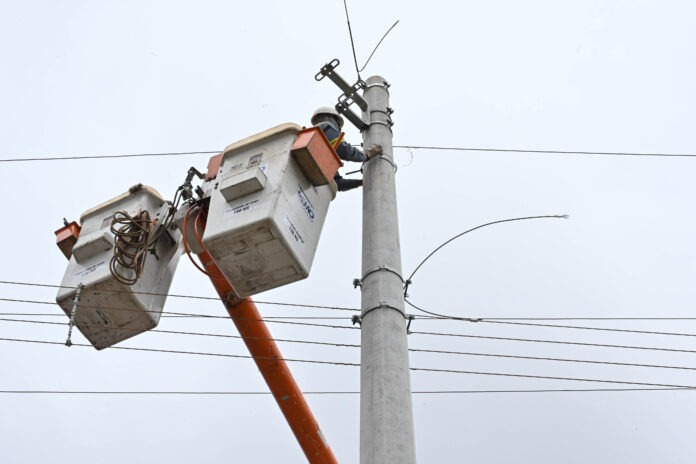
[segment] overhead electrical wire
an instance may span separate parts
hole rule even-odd
[[[696,371],[696,367],[652,364],[631,363],[595,360],[585,360],[565,358],[544,357],[517,355],[487,353],[415,348],[409,348],[408,352],[419,353],[454,355],[514,359],[574,363],[580,363],[598,365],[606,365],[628,367],[653,368]],[[224,338],[251,340],[269,340],[277,342],[330,346],[344,348],[360,348],[360,345],[309,340],[274,338],[245,337],[238,335],[223,334],[203,332],[181,331],[158,329],[151,329],[150,332],[167,334]],[[9,322],[63,326],[67,326],[68,322],[59,322],[12,319],[0,318],[0,322]],[[139,331],[139,329],[130,329],[134,331]]]
[[[65,390],[47,390],[0,390],[0,394],[9,395],[132,395],[164,395],[201,396],[234,396],[271,395],[271,391],[125,391]],[[573,393],[606,392],[635,392],[658,391],[694,391],[694,388],[668,387],[656,387],[654,388],[610,388],[578,389],[518,389],[496,390],[412,390],[411,394],[431,394],[435,395],[458,394],[491,394],[514,393]],[[360,391],[303,391],[303,395],[359,395]]]
[[[656,335],[667,336],[696,337],[696,333],[688,333],[612,328],[558,325],[548,324],[532,324],[512,322],[506,322],[502,320],[492,320],[481,318],[472,318],[438,315],[435,320],[451,320],[475,323],[507,324],[514,325],[540,327],[587,330]],[[291,324],[290,320],[348,320],[347,318],[339,317],[291,316],[264,316],[262,320],[272,323],[286,323]],[[159,312],[164,317],[193,317],[228,320],[230,316],[164,311]],[[0,312],[0,315],[9,316],[63,316],[63,313],[24,313],[16,312],[4,313]],[[7,298],[0,298],[0,301],[35,304],[56,305],[50,301],[32,300]],[[99,306],[103,309],[141,312],[141,309],[107,307]],[[320,324],[315,326],[322,327],[352,329],[358,329],[351,326],[336,326]],[[97,308],[87,305],[81,305],[80,308],[87,309]],[[312,324],[295,323],[301,325],[316,325]],[[676,320],[691,319],[695,318],[680,318]],[[621,320],[634,320],[628,317]],[[676,318],[666,318],[671,321]],[[422,317],[415,320],[423,320]],[[407,301],[412,307],[414,305]],[[428,314],[438,314],[430,312]]]
[[[492,321],[572,321],[696,321],[696,317],[614,317],[593,317],[588,317],[488,317],[474,318]],[[435,317],[432,319],[444,319],[440,317]]]
[[[255,337],[227,334],[187,331],[181,331],[161,329],[151,329],[147,332],[179,335],[200,336],[218,338],[227,338],[249,340],[262,340],[269,341],[293,343],[317,345],[353,348],[360,348],[359,344],[349,344],[308,340],[277,338],[271,338]],[[35,320],[14,319],[0,318],[0,322],[13,322],[31,324],[63,326],[69,326],[68,322],[39,321]],[[118,330],[125,331],[131,330],[131,331],[140,333],[142,329],[136,328],[130,328],[122,327]],[[103,325],[80,324],[80,327],[98,327],[103,328]]]
[[[472,356],[500,358],[560,362],[576,363],[630,367],[653,368],[683,370],[696,371],[696,367],[651,364],[631,363],[608,361],[585,360],[565,358],[543,357],[516,355],[493,354],[489,353],[468,352],[441,350],[409,348],[410,352],[437,354]]]
[[[675,153],[664,153],[654,152],[650,153],[642,152],[622,152],[600,151],[559,150],[525,149],[489,148],[473,147],[437,146],[415,145],[393,145],[393,148],[416,150],[458,151],[475,152],[523,153],[526,154],[551,154],[576,155],[622,156],[643,157],[696,157],[696,154],[684,153],[679,154]]]
[[[540,343],[579,346],[606,348],[631,349],[635,350],[658,351],[696,354],[696,350],[677,349],[669,348],[653,347],[630,345],[623,345],[605,344],[582,342],[561,341],[557,340],[531,339],[507,337],[487,336],[467,334],[436,332],[416,331],[411,331],[410,334],[415,335],[422,335],[466,338],[521,342]]]
[[[479,152],[509,153],[532,154],[573,155],[617,156],[624,157],[662,157],[695,158],[696,154],[690,153],[633,152],[592,151],[576,150],[555,150],[479,147],[436,146],[432,145],[393,145],[393,148],[412,150]],[[207,154],[219,154],[223,150],[207,150],[201,151],[166,152],[106,155],[57,155],[21,158],[0,158],[0,163],[21,162],[64,161],[72,160],[111,159],[142,157],[181,156]]]
[[[246,355],[240,355],[224,353],[201,352],[195,351],[149,348],[118,346],[110,346],[108,350],[119,350],[149,352],[190,355],[245,359],[277,360],[280,358],[272,357],[265,357]],[[294,358],[281,358],[286,362],[291,362],[315,364],[343,366],[349,366],[354,367],[359,366],[359,363],[332,361],[315,360]],[[0,341],[41,344],[46,345],[56,345],[65,346],[65,343],[45,340],[19,339],[15,338],[0,338]],[[93,348],[92,344],[74,343],[70,346],[74,346]]]
[[[262,320],[270,322],[276,320],[350,320],[344,317],[334,316],[332,317],[320,316],[264,316]],[[164,311],[160,313],[162,317],[187,318],[193,318],[230,319],[230,316],[222,316],[206,315],[191,313],[172,313]],[[0,316],[22,316],[45,317],[64,317],[65,313],[38,313],[16,312],[0,312]],[[114,308],[110,308],[111,310],[124,311],[147,311],[138,309]],[[89,309],[94,309],[98,307],[92,307],[80,305],[80,308]],[[35,301],[25,300],[26,303],[36,303]],[[0,301],[7,301],[7,299],[0,299]],[[102,306],[101,309],[108,309]],[[249,319],[247,318],[237,318],[240,319]]]
[[[104,309],[112,311],[137,312],[149,312],[158,313],[164,316],[169,316],[196,317],[214,319],[223,319],[227,320],[231,317],[227,315],[219,315],[196,313],[179,312],[165,311],[147,310],[132,307],[128,308],[99,305],[101,306],[94,306],[82,303],[79,306],[80,309]],[[7,298],[0,298],[0,301],[31,304],[38,304],[56,306],[56,302],[41,300],[34,300]],[[292,319],[297,318],[303,319],[304,316],[297,317],[289,316],[279,316],[278,318]],[[275,317],[270,317],[270,319],[277,318]],[[342,320],[347,318],[338,318]],[[262,320],[266,320],[265,316]],[[56,313],[60,315],[62,313]]]
[[[627,317],[587,317],[583,316],[569,317],[493,317],[482,316],[478,317],[461,318],[465,319],[478,319],[490,321],[574,321],[579,320],[590,321],[696,321],[696,317],[685,316]],[[360,308],[331,305],[320,305],[270,301],[254,300],[255,304],[316,309],[322,309],[355,312],[361,312]],[[105,290],[117,293],[132,293],[157,296],[164,296],[174,298],[206,300],[220,302],[220,297],[169,293],[139,292],[132,292],[124,290]],[[32,282],[0,280],[0,284],[9,285],[75,289],[77,287]],[[38,304],[46,304],[55,305],[54,301],[41,301],[0,298],[0,301],[19,302],[32,302]],[[455,316],[450,316],[442,314],[434,315],[433,320],[458,318]],[[195,317],[201,315],[181,313],[180,315]],[[227,316],[212,316],[201,316],[226,319]],[[418,318],[425,320],[429,318]]]
[[[193,151],[171,152],[142,153],[130,154],[106,155],[57,155],[42,157],[16,158],[8,158],[0,159],[0,162],[28,162],[51,161],[78,160],[99,159],[111,159],[141,157],[183,156],[187,155],[210,154],[217,154],[221,153],[221,150],[217,150],[213,151]]]
[[[354,61],[355,68],[359,81],[360,79],[360,72],[358,64],[357,59],[354,41],[347,4],[347,0],[343,0],[344,5],[345,13],[349,35],[352,52]]]
[[[406,281],[408,285],[413,277],[417,272],[431,257],[445,246],[460,237],[467,234],[482,228],[493,225],[504,223],[538,219],[568,219],[569,215],[538,215],[536,216],[518,217],[499,220],[494,221],[482,224],[459,233],[440,244],[419,263],[412,272]],[[422,309],[416,307],[416,309],[423,311]],[[438,314],[430,313],[438,316]]]
[[[362,72],[367,66],[377,50],[389,33],[398,25],[399,21],[400,20],[396,20],[395,22],[384,34],[373,49],[369,56],[362,67],[360,68],[359,72]]]
[[[479,320],[473,320],[472,322],[479,322],[493,324],[498,324],[520,326],[567,329],[614,332],[625,333],[669,336],[692,337],[696,337],[696,333],[684,333],[674,332],[654,331],[631,329],[592,327],[565,325],[549,324],[531,323],[510,321],[490,320],[483,319]]]
[[[316,305],[308,304],[266,301],[254,300],[255,304],[284,306],[320,309],[326,309],[344,311],[359,312],[360,308],[355,308],[338,306]],[[99,291],[118,293],[132,293],[142,295],[161,296],[176,298],[192,299],[214,301],[220,302],[219,297],[165,293],[147,292],[124,290],[101,290]],[[35,287],[76,289],[76,286],[66,286],[51,284],[29,282],[0,280],[0,284],[23,286],[31,286]]]
[[[489,339],[528,342],[575,345],[627,349],[650,350],[680,352],[691,353],[696,351],[657,347],[633,346],[547,340],[504,337],[497,337],[467,334],[457,334],[427,331],[410,331],[416,335],[421,334],[454,337]],[[301,316],[278,316],[277,318],[269,317],[261,318],[266,322],[270,323],[351,330],[359,330],[356,326],[338,326],[330,324],[322,324],[292,321],[291,319],[306,319]],[[669,336],[690,337],[696,336],[696,334],[672,332],[604,328],[572,326],[558,326],[562,328],[632,333]],[[191,317],[197,317],[211,319],[221,319],[228,320],[230,316],[222,315],[214,315],[161,311],[162,316]],[[47,301],[0,298],[0,301],[54,305],[55,303]],[[49,314],[41,314],[12,312],[0,315],[6,315],[27,316],[31,315],[42,316],[49,316]],[[447,320],[451,319],[477,323],[482,322],[490,322],[484,320],[461,318],[443,317]],[[130,308],[108,308],[106,309],[129,311],[143,311]],[[343,319],[341,318],[311,318],[316,319]],[[88,305],[80,308],[91,309]],[[55,316],[61,316],[63,313],[56,313]],[[547,327],[556,328],[554,324]],[[489,321],[493,324],[499,321]]]
[[[316,320],[344,320],[348,323],[351,319],[339,317],[276,316],[264,317],[260,319],[253,319],[236,316],[235,319],[240,320],[249,320],[264,321],[270,323],[335,328],[357,330],[357,328],[352,326],[338,326],[327,324],[322,324],[302,322],[295,322],[291,320],[305,320],[309,319]],[[180,312],[145,310],[137,308],[124,308],[104,306],[93,306],[84,304],[80,304],[79,309],[88,310],[95,309],[104,309],[112,311],[141,312],[150,312],[157,313],[165,317],[169,316],[182,317],[193,317],[207,319],[216,319],[229,320],[232,318],[228,315],[214,315],[195,313],[186,313]],[[0,298],[0,301],[35,304],[55,305],[55,302],[35,300]],[[18,313],[9,313],[13,315]],[[61,316],[61,313],[56,314]]]
[[[328,324],[320,324],[309,322],[297,322],[289,320],[279,320],[272,318],[266,318],[262,317],[261,319],[252,319],[259,321],[264,321],[270,324],[282,324],[335,329],[358,330],[358,327],[348,326],[344,326]],[[160,314],[164,316],[189,317],[195,317],[207,319],[218,319],[231,320],[230,316],[217,316],[205,314],[187,313],[182,313],[162,311]],[[33,300],[18,300],[6,298],[0,298],[0,302],[9,300],[24,303],[51,304],[55,303],[35,301]],[[101,306],[98,308],[122,311],[148,312],[146,310],[131,308],[110,308]],[[96,306],[79,305],[83,309],[96,309]],[[278,316],[278,319],[293,319],[292,317],[284,316]],[[235,319],[242,320],[250,320],[249,318],[235,317]],[[10,314],[21,314],[19,313],[7,313]],[[40,316],[47,316],[46,313]],[[299,317],[299,319],[304,319],[304,317]],[[350,322],[347,318],[345,322]]]
[[[344,7],[348,30],[355,68],[357,76],[359,81],[361,81],[360,73],[365,69],[375,53],[388,34],[394,29],[399,22],[398,20],[389,28],[381,38],[370,54],[364,65],[360,69],[359,67],[356,54],[355,46],[347,3],[347,0],[343,0]]]
[[[546,376],[526,374],[518,374],[462,370],[452,369],[426,368],[416,367],[410,367],[410,370],[418,372],[445,373],[490,376],[494,376],[535,379],[569,381],[603,383],[646,386],[661,387],[696,388],[696,386],[686,385],[663,384],[657,383],[628,381],[597,379],[580,378],[574,377]]]
[[[696,388],[696,386],[660,383],[602,379],[583,378],[577,377],[544,376],[540,375],[493,372],[472,371],[466,370],[446,369],[419,367],[410,367],[409,369],[416,372],[459,374],[506,377],[545,380],[602,383],[657,387],[687,388],[689,389]],[[238,355],[222,353],[200,352],[191,351],[119,346],[115,346],[108,348],[110,349],[164,353],[234,358],[247,359],[265,359],[272,360],[278,358],[255,357],[247,355]],[[355,367],[359,367],[360,363],[289,358],[282,358],[287,362],[292,362]],[[39,340],[8,338],[0,338],[1,341],[65,346],[62,342],[56,342],[44,340]],[[75,343],[71,346],[90,347],[93,345]]]
[[[478,324],[494,324],[533,327],[568,329],[597,331],[653,335],[691,337],[696,337],[696,333],[686,333],[674,332],[656,331],[632,329],[616,328],[594,327],[568,325],[548,324],[525,322],[507,321],[503,319],[475,318],[452,316],[441,314],[426,310],[421,307],[415,305],[405,298],[406,303],[410,306],[434,317],[427,320],[440,320],[457,321]],[[632,317],[625,320],[635,320]],[[608,321],[613,319],[604,319]]]

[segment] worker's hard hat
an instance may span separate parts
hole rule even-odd
[[[318,118],[323,115],[330,115],[337,119],[339,125],[339,129],[343,127],[344,122],[343,119],[334,107],[326,106],[322,106],[317,109],[312,116],[311,121],[312,125],[316,125]]]

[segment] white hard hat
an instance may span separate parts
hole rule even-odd
[[[311,124],[315,125],[317,120],[319,116],[324,115],[330,115],[334,117],[338,120],[339,125],[339,129],[343,127],[344,122],[341,116],[334,107],[326,106],[322,106],[317,109],[313,114],[311,120]]]

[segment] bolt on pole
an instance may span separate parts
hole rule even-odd
[[[405,314],[395,180],[396,167],[393,160],[391,120],[390,116],[388,84],[383,77],[374,76],[367,79],[364,94],[368,107],[362,117],[368,124],[363,133],[364,149],[376,144],[383,146],[384,154],[369,161],[363,167],[363,237],[362,260],[361,365],[360,464],[377,464],[390,463],[415,464],[415,445],[407,338],[407,320]]]

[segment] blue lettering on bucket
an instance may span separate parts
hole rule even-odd
[[[305,213],[312,223],[315,219],[315,212],[313,207],[311,203],[305,194],[301,187],[298,187],[297,198]]]

